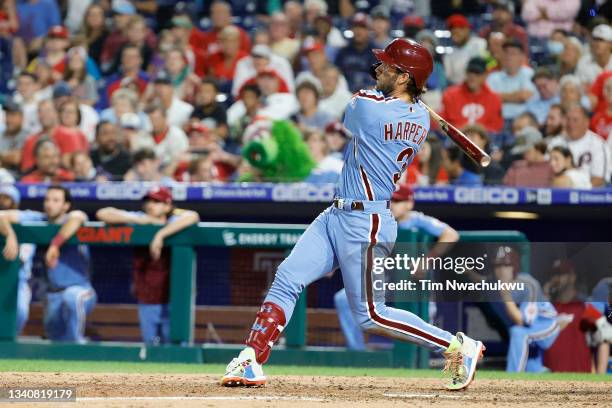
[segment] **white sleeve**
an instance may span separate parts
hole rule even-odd
[[[606,182],[608,177],[610,164],[609,163],[609,156],[608,149],[605,143],[602,140],[597,142],[591,152],[592,156],[590,167],[590,173],[591,177],[599,177],[603,178]]]

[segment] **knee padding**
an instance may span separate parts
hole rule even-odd
[[[285,326],[286,322],[284,311],[277,305],[271,302],[265,302],[260,309],[256,316],[256,319],[251,329],[245,345],[252,347],[255,351],[257,363],[264,364],[268,359],[274,342],[279,338]]]

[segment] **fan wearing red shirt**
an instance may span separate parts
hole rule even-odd
[[[209,64],[209,74],[222,82],[228,82],[233,80],[236,67],[238,60],[248,55],[248,53],[240,49],[240,32],[237,26],[230,25],[222,29],[219,34],[219,39],[221,46],[221,50],[210,57]]]
[[[502,105],[502,101],[500,97],[490,89],[486,83],[486,61],[478,56],[470,60],[466,69],[466,80],[461,84],[455,85],[450,87],[444,92],[442,100],[443,110],[442,116],[450,123],[459,128],[463,127],[466,125],[477,123],[485,127],[488,131],[495,132],[500,132],[503,128]]]
[[[65,170],[60,167],[60,152],[57,146],[50,139],[41,139],[36,145],[35,151],[36,155],[35,165],[35,169],[21,178],[21,183],[50,183],[70,181],[74,180],[74,175],[70,172]]]
[[[68,166],[71,153],[78,151],[88,152],[88,144],[82,133],[58,125],[58,115],[53,103],[50,99],[39,102],[38,109],[38,114],[40,123],[42,127],[41,131],[30,136],[26,140],[23,146],[22,151],[21,171],[25,172],[33,168],[35,164],[35,149],[38,141],[44,137],[49,138],[58,147],[61,157],[61,163]]]
[[[600,106],[600,108],[593,116],[590,123],[590,129],[606,140],[612,131],[612,75],[607,77],[603,83],[602,92],[603,97]]]
[[[203,37],[204,41],[200,43],[195,43],[198,39],[196,34],[190,40],[190,44],[194,47],[198,47],[204,50],[208,55],[212,55],[221,50],[221,45],[219,41],[219,33],[226,27],[232,25],[232,11],[229,2],[216,0],[210,5],[210,17],[213,28],[209,31],[204,33]],[[243,30],[238,28],[240,35],[240,50],[247,53],[250,51],[251,46],[248,34]]]

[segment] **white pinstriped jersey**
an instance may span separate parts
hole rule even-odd
[[[381,92],[373,90],[361,90],[353,96],[345,111],[344,126],[353,137],[345,153],[344,164],[337,191],[338,197],[360,200],[389,200],[395,189],[395,184],[421,147],[428,133],[430,124],[429,113],[418,104],[409,104],[397,98],[384,96]]]

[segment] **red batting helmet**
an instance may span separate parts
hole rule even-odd
[[[390,43],[384,50],[380,49],[373,49],[372,51],[378,60],[393,66],[401,71],[409,74],[413,79],[418,89],[423,89],[427,80],[433,69],[433,59],[431,54],[426,48],[412,40],[397,38]]]

